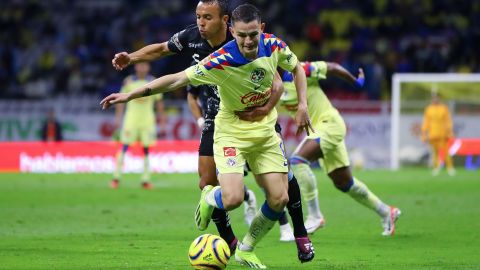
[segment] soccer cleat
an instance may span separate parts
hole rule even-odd
[[[244,202],[244,213],[245,221],[248,226],[250,226],[257,212],[257,203],[255,195],[253,191],[249,190],[247,190],[247,192],[249,195],[249,199]]]
[[[315,217],[309,216],[306,220],[304,224],[308,234],[312,234],[313,233],[317,230],[324,227],[325,225],[325,220],[323,217],[317,218],[319,217]]]
[[[153,189],[153,184],[149,182],[142,182],[142,188],[148,190],[149,190]]]
[[[261,269],[265,269],[267,268],[258,258],[254,253],[253,251],[244,251],[240,250],[237,246],[237,249],[235,253],[235,261],[239,262],[241,264],[250,268]]]
[[[296,240],[295,239],[292,228],[291,227],[289,223],[288,223],[284,225],[280,225],[280,241],[284,242],[288,242]]]
[[[395,207],[390,207],[390,211],[389,215],[383,218],[382,221],[382,225],[384,229],[383,233],[381,234],[384,236],[390,236],[394,235],[395,229],[395,223],[401,214],[401,210]]]
[[[298,258],[301,263],[309,262],[309,261],[313,260],[315,254],[313,245],[312,243],[308,237],[297,237],[299,238],[295,238],[296,246],[297,244]]]
[[[455,176],[456,172],[454,168],[448,168],[447,171],[448,175],[451,176]]]
[[[436,176],[439,175],[440,171],[440,167],[436,168],[435,167],[432,171],[432,176]]]
[[[117,189],[119,186],[119,180],[117,179],[113,179],[110,183],[110,187],[113,189]]]
[[[202,231],[206,230],[211,219],[212,211],[213,213],[214,207],[210,205],[209,205],[205,199],[206,194],[214,188],[210,185],[206,185],[203,189],[201,193],[201,197],[196,209],[195,214],[195,221],[197,228],[201,231]]]

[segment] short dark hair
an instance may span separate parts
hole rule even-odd
[[[242,4],[233,10],[231,19],[232,23],[233,24],[238,21],[243,21],[241,22],[248,23],[256,20],[261,23],[261,14],[259,10],[253,5],[249,4]]]
[[[228,15],[228,0],[199,0],[199,3],[210,4],[216,4],[219,6],[220,10],[220,16]]]

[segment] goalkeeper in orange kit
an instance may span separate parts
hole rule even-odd
[[[433,169],[432,174],[436,176],[439,172],[441,167],[441,156],[444,155],[445,159],[445,164],[449,175],[453,176],[455,172],[453,165],[452,159],[448,152],[448,142],[450,138],[453,138],[453,127],[452,121],[448,107],[442,103],[438,95],[433,94],[431,103],[425,108],[422,126],[422,140],[430,144],[432,151]]]

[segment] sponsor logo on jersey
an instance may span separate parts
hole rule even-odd
[[[234,147],[225,147],[223,148],[224,154],[224,156],[227,157],[235,157],[236,155],[236,148]]]
[[[191,48],[198,48],[202,47],[203,43],[188,43],[188,47]]]
[[[253,70],[251,74],[250,78],[253,83],[260,83],[265,77],[266,73],[265,69],[261,68],[256,68],[258,69]]]
[[[240,99],[241,103],[247,105],[247,107],[262,105],[270,98],[271,94],[271,89],[266,90],[268,91],[262,92],[250,92],[240,97]]]

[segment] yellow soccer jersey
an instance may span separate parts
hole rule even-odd
[[[162,95],[161,94],[157,95],[144,97],[132,100],[126,104],[126,109],[124,117],[123,127],[128,129],[133,128],[155,128],[156,121],[155,116],[154,105],[156,101],[162,99]],[[149,75],[144,79],[140,79],[135,76],[129,76],[126,80],[125,84],[120,91],[123,93],[127,93],[136,89],[155,79]]]
[[[235,41],[231,41],[196,65],[186,69],[186,73],[192,85],[212,84],[217,85],[220,98],[220,110],[215,119],[216,131],[228,134],[233,134],[238,138],[257,138],[271,136],[278,115],[275,109],[260,121],[254,122],[242,121],[233,112],[247,110],[251,107],[260,106],[266,103],[272,94],[270,89],[278,66],[291,72],[297,64],[297,58],[283,41],[271,34],[261,33],[259,44],[258,58],[252,61],[248,60],[241,54]]]
[[[332,105],[318,84],[318,79],[325,79],[327,74],[327,63],[323,61],[318,61],[316,62],[302,62],[301,65],[303,66],[307,76],[307,96],[308,110],[313,126],[319,125],[324,118],[329,116],[338,112]],[[294,116],[297,110],[298,100],[292,74],[288,72],[285,72],[282,77],[284,84],[285,91],[280,100],[280,105],[287,109],[292,116]]]
[[[422,125],[422,132],[428,134],[428,139],[443,139],[453,137],[452,122],[450,114],[448,108],[445,104],[431,104],[426,107],[424,114],[424,119]]]

